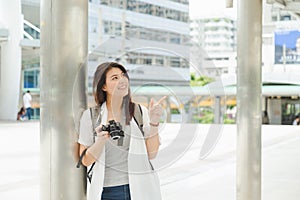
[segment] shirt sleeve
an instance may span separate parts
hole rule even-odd
[[[92,145],[94,141],[93,140],[93,130],[91,118],[90,114],[90,110],[88,109],[84,111],[80,120],[79,131],[79,136],[78,143],[88,147]]]

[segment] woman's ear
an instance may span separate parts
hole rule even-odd
[[[105,83],[102,88],[103,91],[107,91],[107,88]]]

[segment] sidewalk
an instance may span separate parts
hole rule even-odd
[[[236,126],[232,125],[224,125],[221,137],[213,152],[208,157],[203,160],[199,160],[199,154],[202,146],[204,135],[206,135],[208,125],[200,125],[203,134],[200,133],[189,150],[180,160],[172,166],[160,172],[164,200],[179,200],[183,199],[194,200],[232,200],[236,199]],[[281,200],[285,199],[292,200],[299,200],[300,194],[300,127],[284,126],[272,126],[268,125],[262,127],[262,143],[263,147],[262,152],[262,200]]]
[[[232,125],[223,125],[220,139],[215,148],[210,155],[203,160],[198,159],[203,143],[204,139],[211,125],[198,125],[195,136],[190,144],[184,147],[184,151],[158,170],[161,181],[162,194],[164,200],[198,200],[202,199],[209,200],[231,200],[236,199],[236,177],[235,173],[236,163],[236,126]],[[0,122],[0,158],[1,162],[0,169],[0,199],[7,200],[25,199],[32,200],[39,200],[39,122]],[[280,200],[284,199],[293,200],[298,200],[300,195],[300,127],[288,126],[274,126],[268,125],[262,127],[262,199],[267,200]],[[161,133],[162,142],[161,151],[167,151],[170,146],[176,142],[175,138],[181,125],[179,124],[168,124]],[[161,153],[157,160],[166,160],[165,154]],[[181,144],[174,144],[179,150]],[[180,152],[174,149],[173,155]],[[186,134],[189,135],[188,129]]]
[[[34,200],[39,200],[39,150],[39,122],[35,121],[26,121],[22,122],[0,122],[0,158],[1,162],[0,169],[0,200],[15,200],[19,199]]]

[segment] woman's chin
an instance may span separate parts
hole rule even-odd
[[[128,95],[128,92],[124,92],[126,91],[122,92],[118,92],[120,93],[114,95],[114,97],[119,98],[123,98]]]

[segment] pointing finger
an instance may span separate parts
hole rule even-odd
[[[152,97],[149,104],[149,108],[152,108],[154,103],[154,101]]]
[[[166,98],[166,96],[162,97],[156,104],[157,105],[161,104],[163,100],[164,101]]]

